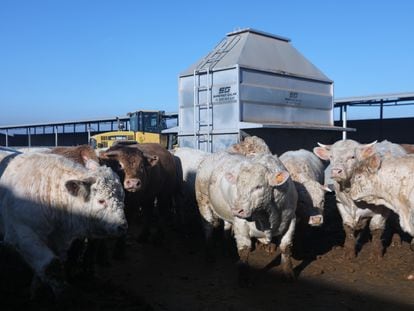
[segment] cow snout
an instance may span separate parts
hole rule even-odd
[[[247,218],[249,216],[247,212],[242,208],[238,208],[240,209],[233,209],[233,215],[241,218]]]
[[[135,178],[131,178],[129,179],[125,179],[124,183],[124,187],[126,191],[134,192],[140,190],[141,186],[141,182],[139,179]]]
[[[343,169],[339,168],[332,168],[331,171],[331,178],[335,179],[336,178],[342,178],[343,176]]]
[[[309,217],[309,221],[308,223],[309,225],[314,227],[318,227],[323,225],[323,216],[321,215],[314,215]]]

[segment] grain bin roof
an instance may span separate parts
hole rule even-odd
[[[332,83],[333,82],[300,53],[290,44],[290,39],[248,28],[230,33],[207,55],[180,74],[180,77],[193,75],[195,70],[204,70],[208,68],[211,70],[220,70],[239,65],[240,67],[301,77]]]

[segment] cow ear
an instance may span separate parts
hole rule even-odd
[[[330,150],[328,148],[324,147],[315,147],[313,150],[314,154],[318,156],[320,159],[329,161],[330,159]]]
[[[381,165],[381,159],[379,155],[377,154],[375,154],[369,158],[367,162],[367,164],[368,168],[371,173],[374,173],[378,171]]]
[[[88,161],[94,161],[91,157],[89,151],[91,150],[82,150],[81,153],[81,157],[83,162],[85,166],[86,167],[88,168]],[[89,163],[91,166],[90,165],[89,169],[93,169],[97,167],[93,167],[92,164],[94,163]]]
[[[284,184],[288,179],[290,176],[288,172],[286,171],[282,171],[275,174],[272,174],[269,181],[270,186],[280,186]]]
[[[86,202],[89,198],[91,185],[97,181],[93,178],[86,178],[88,179],[80,180],[70,180],[65,183],[65,186],[69,193],[73,196],[79,197],[83,197]]]
[[[153,155],[143,154],[143,156],[144,156],[151,167],[155,166],[159,161],[159,157],[157,155]]]
[[[360,160],[365,160],[372,156],[376,151],[374,145],[378,142],[376,141],[373,142],[368,144],[361,145],[359,148],[359,151],[357,155]]]
[[[236,176],[233,174],[229,172],[226,172],[225,175],[226,180],[231,184],[235,184],[236,182]]]
[[[119,152],[115,151],[104,151],[99,153],[99,158],[109,160],[116,160],[118,158],[119,154]]]
[[[375,149],[373,145],[363,147],[360,151],[360,158],[363,160],[367,159],[374,155],[375,151]]]

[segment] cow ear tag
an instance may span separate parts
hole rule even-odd
[[[289,173],[285,171],[281,171],[283,172],[279,172],[274,175],[273,176],[273,177],[270,184],[272,186],[279,186],[285,183],[289,177]]]

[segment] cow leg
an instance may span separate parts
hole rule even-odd
[[[356,206],[351,202],[346,201],[347,198],[342,195],[339,197],[337,197],[337,208],[340,215],[342,219],[343,227],[345,233],[345,237],[343,246],[344,250],[344,257],[348,259],[352,259],[356,257],[356,242],[354,228],[355,219],[354,218]],[[347,204],[343,204],[340,200],[344,200]]]
[[[67,252],[67,255],[65,263],[65,275],[68,280],[72,280],[79,276],[81,273],[81,262],[83,255],[84,254],[86,245],[84,240],[82,239],[77,239],[72,242],[72,243],[70,247]]]
[[[375,258],[379,259],[383,258],[384,252],[383,239],[382,241],[383,230],[371,230],[371,241],[372,245],[373,255]]]
[[[154,198],[150,198],[142,202],[142,221],[142,227],[139,233],[138,234],[137,239],[139,242],[146,243],[150,237],[151,233],[150,229],[153,224],[154,208]]]
[[[252,244],[250,236],[250,229],[248,225],[245,220],[240,219],[236,217],[233,226],[235,239],[236,241],[239,256],[239,260],[237,264],[238,270],[238,281],[240,286],[246,286],[249,284],[250,276],[250,270],[248,261],[250,252],[251,252]]]
[[[211,262],[214,261],[214,241],[213,237],[215,230],[219,227],[220,223],[219,219],[213,212],[209,197],[200,191],[197,191],[197,195],[196,197],[199,210],[201,217],[202,225],[205,237],[206,245],[205,252],[206,250],[206,259]]]
[[[16,237],[13,238],[17,248],[25,260],[34,271],[36,276],[38,276],[42,282],[50,286],[57,300],[64,300],[66,299],[65,295],[67,291],[68,285],[65,281],[64,276],[64,271],[62,263],[42,240],[38,236],[31,228],[23,225],[15,226],[15,231]],[[34,293],[36,289],[32,288],[32,293]],[[4,240],[7,242],[7,235]]]
[[[383,235],[385,227],[386,222],[386,218],[381,215],[382,214],[378,214],[374,216],[373,216],[370,222],[369,226],[371,234],[371,241],[373,250],[373,254],[377,259],[381,259],[382,258],[384,254],[384,250]]]
[[[344,247],[344,254],[345,258],[350,259],[352,259],[356,257],[356,245],[355,230],[349,226],[345,224],[344,223],[343,228],[345,232],[345,239],[343,247]]]
[[[224,221],[224,233],[223,231],[224,237],[224,243],[222,243],[223,251],[224,254],[228,256],[229,256],[233,253],[231,253],[232,241],[232,224],[226,221]]]
[[[281,252],[281,264],[284,276],[287,278],[285,279],[291,280],[295,279],[295,275],[293,270],[292,257],[293,241],[294,231],[295,233],[296,218],[293,218],[290,223],[287,231],[283,236],[281,240],[280,246]]]
[[[164,228],[173,227],[174,222],[175,220],[175,216],[172,209],[173,204],[172,203],[172,197],[167,193],[163,193],[158,196],[156,200],[157,202],[156,206],[157,213],[155,219],[153,219],[153,227],[152,238],[151,238],[154,242],[158,243],[162,241],[164,237]]]
[[[103,266],[110,266],[109,251],[106,239],[94,239],[88,238],[87,244],[82,260],[82,265],[85,276],[89,277],[93,277],[95,274],[95,268],[96,264]],[[115,256],[115,250],[114,252],[114,258]]]

